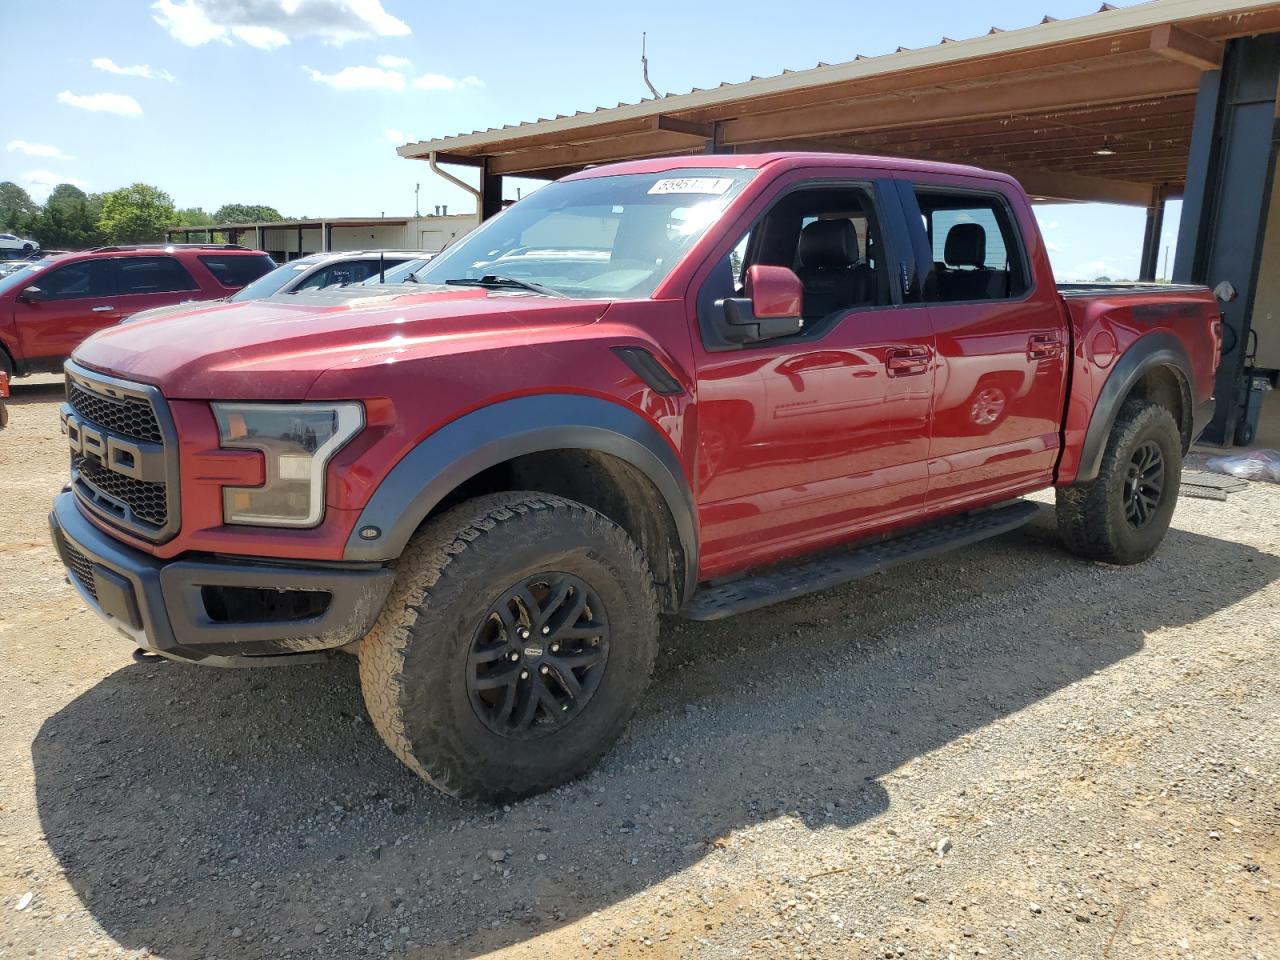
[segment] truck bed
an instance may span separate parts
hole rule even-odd
[[[1144,282],[1105,282],[1083,283],[1056,283],[1060,295],[1069,298],[1110,296],[1132,294],[1147,295],[1165,293],[1180,293],[1197,292],[1206,289],[1197,285]]]

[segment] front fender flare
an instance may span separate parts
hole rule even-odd
[[[1189,412],[1194,401],[1190,391],[1192,381],[1191,364],[1182,342],[1173,334],[1166,331],[1156,331],[1142,336],[1129,346],[1114,365],[1099,394],[1092,413],[1082,447],[1078,471],[1073,484],[1091,483],[1099,474],[1107,440],[1124,401],[1142,377],[1154,368],[1162,366],[1170,367],[1176,372],[1182,389],[1184,405]]]
[[[433,509],[460,484],[491,467],[525,454],[558,449],[590,450],[615,456],[639,470],[652,482],[670,510],[685,560],[684,593],[690,595],[696,582],[698,544],[694,499],[679,457],[668,438],[641,415],[616,403],[583,395],[543,394],[502,401],[479,409],[454,420],[419,442],[384,478],[361,513],[345,547],[344,559],[354,561],[386,561],[399,557],[414,532]],[[360,530],[376,526],[382,533],[374,540],[362,539]]]

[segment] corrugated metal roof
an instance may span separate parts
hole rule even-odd
[[[397,149],[402,157],[422,157],[429,153],[481,152],[487,146],[534,135],[568,132],[605,123],[702,109],[753,98],[961,61],[997,57],[1009,53],[1151,28],[1158,24],[1214,20],[1226,23],[1256,11],[1276,9],[1276,0],[1155,0],[1127,8],[1105,3],[1094,13],[1061,21],[1047,14],[1037,25],[1014,30],[992,26],[985,35],[962,40],[945,37],[931,47],[912,49],[901,47],[891,53],[869,57],[860,54],[840,64],[819,63],[811,68],[799,70],[784,69],[780,74],[737,82],[724,82],[713,88],[692,87],[688,92],[627,102],[462,133],[444,138],[406,143]]]

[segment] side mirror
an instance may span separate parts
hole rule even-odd
[[[745,285],[746,298],[726,298],[718,302],[717,306],[722,315],[721,333],[727,341],[740,344],[761,341],[799,334],[805,324],[802,316],[803,284],[792,270],[781,266],[757,264],[748,268]]]
[[[1237,292],[1232,284],[1228,281],[1224,280],[1214,287],[1213,292],[1216,298],[1223,303],[1229,303],[1236,299]]]
[[[23,289],[19,295],[18,299],[27,302],[39,302],[47,299],[46,293],[38,286],[32,285]]]

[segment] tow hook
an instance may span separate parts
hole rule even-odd
[[[145,650],[141,647],[133,649],[132,656],[135,662],[147,664],[152,663],[162,662],[165,658],[157,654]]]

